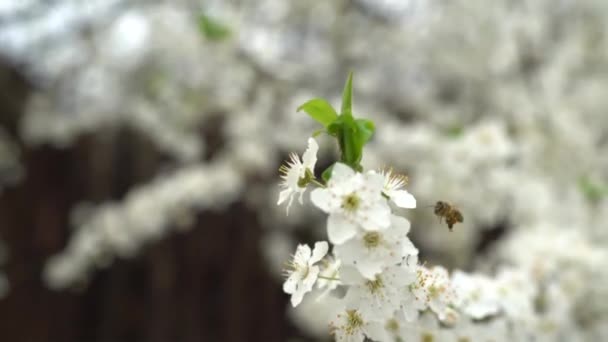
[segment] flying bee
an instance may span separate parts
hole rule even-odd
[[[462,214],[456,207],[451,204],[447,202],[441,201],[437,201],[434,207],[434,214],[440,218],[440,223],[444,217],[450,231],[452,231],[453,225],[457,223],[463,223],[463,218]]]

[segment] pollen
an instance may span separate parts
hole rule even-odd
[[[366,282],[366,284],[370,292],[373,294],[380,292],[380,291],[384,286],[382,278],[381,279],[378,275],[375,280],[371,281],[371,280]]]
[[[303,265],[296,262],[292,258],[284,263],[283,273],[284,277],[288,277],[295,272],[296,272],[300,273],[302,278],[306,278],[309,272],[309,268],[307,265]]]
[[[389,168],[381,171],[382,174],[384,174],[387,180],[385,184],[385,190],[398,189],[403,187],[407,185],[409,181],[408,176],[394,172],[393,168]]]
[[[390,319],[386,324],[385,329],[393,333],[397,333],[399,329],[399,324],[397,320],[395,319]]]
[[[347,211],[353,212],[358,210],[357,209],[359,208],[361,201],[359,197],[358,197],[356,193],[351,193],[343,198],[342,204],[342,208]]]
[[[431,342],[435,341],[434,335],[432,333],[428,332],[423,332],[421,336],[421,342]]]
[[[357,331],[363,326],[364,322],[357,310],[347,310],[346,313],[347,314],[346,321],[346,325],[344,326],[344,330],[347,335],[354,335],[356,331]]]
[[[381,235],[377,232],[369,232],[365,234],[363,238],[364,244],[366,248],[370,249],[378,247],[381,241]]]

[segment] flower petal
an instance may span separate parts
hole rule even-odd
[[[417,256],[419,253],[419,251],[411,241],[410,239],[406,237],[402,242],[402,248],[401,250],[402,256]]]
[[[348,166],[344,164],[340,163],[335,163],[332,170],[332,176],[330,181],[333,182],[341,182],[350,178],[355,174],[355,171],[353,170]]]
[[[300,288],[299,288],[292,294],[291,299],[291,303],[293,307],[295,307],[300,304],[302,300],[305,293],[304,291],[300,290]]]
[[[364,282],[365,280],[355,267],[351,266],[345,266],[341,268],[340,275],[340,279],[343,284],[359,284]]]
[[[406,218],[399,216],[395,215],[391,215],[391,219],[390,217],[392,227],[399,231],[399,234],[407,235],[409,232],[411,224],[410,223]]]
[[[286,189],[282,191],[281,191],[279,195],[279,199],[278,200],[277,205],[280,205],[288,199],[292,192],[292,190],[290,189]]]
[[[387,202],[383,200],[377,203],[374,207],[370,208],[366,213],[366,219],[361,221],[361,226],[366,230],[371,231],[375,231],[384,229],[390,227],[390,207],[385,203]]]
[[[373,280],[377,274],[381,273],[382,271],[383,262],[381,261],[365,259],[361,259],[357,264],[357,268],[365,278]]]
[[[317,154],[319,147],[317,143],[314,138],[309,138],[308,141],[308,147],[306,151],[304,153],[302,158],[303,160],[304,167],[314,172],[314,168],[317,161]]]
[[[416,200],[414,196],[405,190],[393,190],[388,193],[391,200],[398,206],[402,208],[407,208],[409,209],[416,208]]]
[[[318,266],[313,266],[309,268],[307,276],[302,281],[302,282],[301,288],[304,293],[311,291],[314,285],[317,280],[320,270]]]
[[[327,254],[329,247],[328,243],[325,241],[315,242],[315,246],[313,250],[311,259],[309,260],[309,264],[313,264],[319,261]]]
[[[345,217],[339,214],[330,214],[328,221],[328,236],[330,241],[334,244],[341,244],[345,242],[354,236],[355,236],[357,227],[352,223],[345,219]]]
[[[307,265],[311,255],[311,250],[309,246],[305,244],[299,244],[297,248],[294,257],[294,262],[298,265],[303,265],[303,266]]]
[[[297,275],[295,274],[290,275],[283,284],[283,291],[288,294],[293,294],[295,291],[297,287],[297,281],[298,283]]]
[[[372,171],[367,172],[365,175],[366,184],[375,192],[380,193],[384,187],[384,178],[383,176]]]
[[[328,190],[327,189],[317,188],[312,191],[310,197],[311,202],[319,208],[324,211],[327,212],[330,210],[331,206],[330,207],[331,196]]]

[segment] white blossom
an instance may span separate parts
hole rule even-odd
[[[324,241],[315,243],[315,247],[312,251],[307,245],[299,245],[291,261],[289,261],[285,270],[287,278],[283,285],[284,292],[292,295],[291,302],[294,307],[300,303],[306,293],[312,290],[320,272],[319,267],[315,265],[318,262],[327,254],[328,248],[327,242]]]
[[[311,194],[311,201],[318,207],[329,214],[327,230],[330,242],[339,245],[354,237],[360,227],[368,231],[376,231],[388,228],[390,224],[390,209],[382,196],[383,178],[374,172],[364,174],[355,172],[350,167],[337,162],[333,167],[332,176],[326,187],[315,189]]]
[[[410,193],[403,189],[407,184],[408,180],[406,176],[394,173],[392,169],[388,168],[390,169],[380,171],[380,173],[384,178],[384,185],[383,190],[384,194],[388,196],[393,203],[399,207],[404,208],[410,208],[408,209],[416,208],[416,199]]]
[[[455,293],[455,305],[466,314],[473,319],[482,319],[496,314],[501,310],[498,294],[498,289],[495,283],[489,278],[479,275],[468,274],[461,271],[455,271],[452,276],[452,283]]]
[[[330,331],[336,341],[343,342],[360,342],[364,341],[365,337],[371,338],[377,341],[382,341],[386,340],[386,334],[382,325],[378,322],[371,321],[368,316],[360,310],[347,307],[336,314],[334,319],[330,323]]]
[[[290,159],[286,164],[282,166],[280,170],[282,174],[283,181],[280,186],[284,189],[280,192],[277,204],[278,206],[288,200],[287,211],[288,212],[293,200],[294,194],[299,194],[299,200],[302,205],[303,199],[303,195],[306,189],[307,184],[301,185],[300,181],[305,178],[308,172],[312,175],[314,175],[314,169],[317,159],[318,144],[316,142],[313,138],[308,138],[308,147],[303,155],[302,160],[294,153],[290,154]]]
[[[408,220],[399,216],[391,215],[391,226],[385,230],[375,231],[359,231],[355,237],[342,244],[335,247],[335,252],[342,260],[346,264],[355,266],[364,277],[371,279],[384,268],[401,262],[405,257],[418,254],[418,250],[409,239],[407,235],[410,229],[410,224]]]
[[[394,265],[386,268],[372,279],[368,279],[364,277],[352,267],[343,267],[341,278],[342,283],[349,285],[348,291],[344,300],[349,306],[357,308],[364,314],[377,320],[382,320],[390,318],[400,308],[402,300],[402,289],[415,281],[417,275],[408,268],[400,265]]]

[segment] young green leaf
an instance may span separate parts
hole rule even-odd
[[[199,30],[207,39],[215,41],[223,40],[229,36],[231,32],[229,28],[225,25],[221,23],[217,20],[203,14],[199,18]]]
[[[362,139],[363,145],[364,145],[370,140],[372,136],[375,131],[375,127],[374,123],[370,120],[364,119],[356,119],[356,124],[359,131],[360,138]]]
[[[314,131],[311,136],[314,138],[315,138],[322,134],[322,133],[326,133],[326,129],[322,128],[324,129],[319,129]]]
[[[593,202],[597,202],[605,196],[608,195],[608,188],[604,185],[594,182],[587,176],[582,176],[584,177],[579,178],[578,183],[579,188],[584,195],[586,196],[589,201]]]
[[[322,172],[321,177],[326,184],[331,178],[331,177],[335,163],[331,165]]]
[[[345,116],[352,116],[352,83],[353,73],[351,72],[348,77],[344,87],[343,93],[342,100],[341,114]]]
[[[365,145],[371,138],[375,130],[374,125],[370,120],[363,119],[351,120],[345,120],[344,124],[340,133],[338,136],[341,142],[340,146],[342,153],[342,161],[356,170],[361,169],[360,164],[363,153],[363,148]]]
[[[325,127],[326,127],[334,121],[335,121],[338,115],[330,104],[326,100],[318,98],[315,98],[305,103],[298,107],[297,111],[303,110],[310,116],[315,120],[320,123]]]

